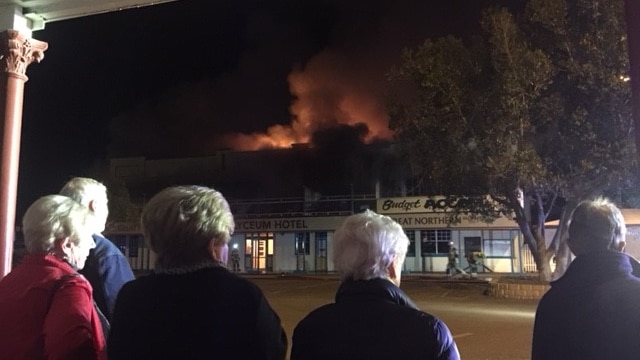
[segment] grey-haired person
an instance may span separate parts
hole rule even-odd
[[[283,359],[287,349],[287,340],[279,318],[259,288],[248,280],[240,277],[226,269],[228,243],[235,227],[233,217],[227,202],[221,193],[213,189],[200,186],[178,186],[165,189],[151,198],[143,209],[141,224],[145,240],[157,258],[154,272],[126,284],[121,290],[116,303],[108,345],[109,359]]]
[[[333,303],[325,305],[313,311],[298,323],[293,334],[291,360],[330,359],[366,359],[370,360],[385,359],[458,360],[460,356],[455,342],[450,331],[443,321],[432,315],[420,310],[400,288],[402,268],[408,248],[409,241],[401,226],[390,218],[368,210],[351,216],[335,231],[333,260],[335,268],[340,274],[341,282]]]
[[[551,287],[539,302],[535,318],[532,349],[532,360],[566,360],[615,359],[620,360],[640,358],[640,342],[637,337],[640,330],[640,281],[637,261],[623,252],[626,244],[626,225],[621,211],[609,200],[602,198],[580,202],[573,212],[569,227],[568,245],[575,257],[562,277],[551,283]]]
[[[69,197],[88,208],[96,217],[96,221],[92,236],[96,244],[95,248],[91,250],[85,266],[80,272],[86,277],[93,287],[93,296],[98,307],[107,320],[110,320],[119,290],[125,283],[135,278],[129,263],[127,259],[119,248],[102,234],[105,228],[109,213],[107,189],[105,185],[95,179],[83,177],[74,177],[63,186],[59,193]],[[105,334],[109,328],[105,326]]]
[[[23,231],[25,244],[28,254],[0,283],[0,351],[0,359],[105,359],[105,341],[100,319],[93,302],[91,284],[76,271],[83,268],[89,252],[95,245],[91,236],[95,220],[93,214],[85,207],[67,197],[59,195],[49,195],[38,199],[28,208],[23,218]]]

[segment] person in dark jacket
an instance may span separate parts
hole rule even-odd
[[[105,228],[109,212],[106,186],[96,180],[90,178],[76,177],[68,181],[59,192],[62,195],[68,196],[91,210],[97,218],[93,236],[96,246],[90,253],[85,266],[80,272],[91,284],[93,288],[93,297],[99,309],[106,318],[110,320],[119,290],[125,283],[135,278],[127,258],[112,242],[101,234]],[[104,329],[106,334],[108,329]]]
[[[336,270],[340,273],[341,283],[335,297],[335,303],[325,305],[313,311],[298,323],[293,332],[291,360],[330,359],[368,360],[385,359],[458,360],[460,356],[452,335],[444,322],[432,315],[420,310],[399,287],[401,280],[401,272],[409,242],[401,226],[390,218],[367,210],[366,212],[350,216],[335,233],[333,261]]]
[[[279,318],[258,287],[249,281],[234,274],[226,269],[228,242],[234,230],[234,220],[228,204],[221,193],[213,189],[197,186],[179,186],[165,189],[150,199],[143,210],[141,223],[146,243],[157,256],[154,272],[128,283],[121,289],[117,299],[108,340],[108,359],[238,359],[273,360],[286,358],[287,340]]]
[[[532,360],[613,359],[620,360],[640,358],[640,342],[637,337],[640,332],[640,279],[633,273],[638,267],[637,261],[624,253],[626,228],[621,211],[607,199],[599,198],[580,203],[574,211],[570,224],[568,244],[575,258],[561,278],[551,283],[551,288],[542,298],[537,308],[534,327],[532,350]]]

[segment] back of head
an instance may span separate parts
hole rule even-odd
[[[226,244],[233,232],[235,226],[233,217],[227,202],[221,193],[213,189],[201,186],[178,186],[164,189],[149,200],[143,209],[141,223],[145,238],[151,248],[157,255],[156,267],[161,268],[172,268],[193,265],[211,259],[209,248],[212,239],[215,244]]]
[[[69,197],[81,204],[90,208],[94,213],[98,221],[96,221],[96,225],[93,231],[97,233],[104,231],[108,215],[108,206],[107,189],[105,185],[94,179],[82,177],[75,177],[68,181],[59,192],[59,194]]]
[[[97,197],[105,195],[107,190],[105,185],[98,181],[90,178],[80,177],[75,177],[68,181],[58,193],[71,198],[83,205],[88,206],[89,202]]]
[[[68,197],[60,195],[50,195],[39,198],[31,205],[24,214],[22,222],[25,245],[28,252],[32,253],[39,252],[52,252],[55,240],[70,237],[76,244],[79,239],[79,234],[88,232],[90,233],[95,221],[95,217],[88,209],[72,199]]]
[[[334,247],[333,260],[335,268],[340,274],[342,279],[363,280],[388,277],[388,268],[395,258],[399,258],[403,261],[409,245],[409,241],[401,226],[389,217],[368,210],[364,212],[350,216],[345,221],[336,231],[334,237]]]
[[[624,246],[626,230],[624,219],[621,212],[610,200],[603,198],[598,198],[594,200],[582,201],[576,208],[573,213],[569,228],[569,239],[568,243],[571,250],[577,257],[587,253],[604,251],[609,249],[614,250],[621,250]]]

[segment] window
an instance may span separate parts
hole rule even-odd
[[[475,237],[464,237],[464,242],[465,256],[466,256],[472,252],[482,252],[481,241],[481,237],[477,236],[473,236]]]
[[[140,249],[144,248],[145,244],[144,237],[140,234],[106,234],[105,237],[111,240],[115,245],[125,256],[134,258],[139,256]]]
[[[415,232],[414,230],[405,231],[405,232],[409,240],[409,244],[406,256],[409,257],[415,257]]]
[[[249,257],[252,253],[252,242],[251,238],[246,238],[245,241],[245,255],[249,255]]]
[[[310,253],[310,234],[308,233],[296,233],[295,236],[295,255],[309,255]]]
[[[139,243],[142,238],[141,236],[131,236],[129,239],[129,257],[134,257],[132,258],[138,257]]]
[[[484,231],[483,250],[486,256],[491,257],[512,257],[512,237],[516,235],[508,230],[493,230],[489,231]]]
[[[421,230],[420,234],[421,234],[422,255],[444,254],[448,254],[450,246],[449,243],[451,240],[451,230]]]
[[[127,246],[127,236],[125,235],[113,235],[115,236],[106,235],[109,239],[113,240],[112,241],[120,251],[124,254],[126,254]]]
[[[486,256],[495,257],[511,257],[511,239],[484,239],[484,252]]]

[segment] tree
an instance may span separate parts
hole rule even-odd
[[[489,194],[503,211],[513,215],[534,258],[542,278],[551,279],[550,260],[557,254],[558,273],[564,272],[568,251],[563,241],[569,216],[578,202],[603,192],[619,182],[635,164],[629,85],[619,77],[627,75],[628,67],[622,1],[579,0],[568,2],[561,0],[531,0],[518,21],[507,9],[497,8],[486,9],[482,18],[483,35],[468,45],[459,39],[449,37],[426,41],[418,48],[405,50],[401,66],[391,71],[390,77],[395,96],[390,98],[390,125],[412,163],[414,174],[437,190],[470,195]],[[551,240],[545,239],[544,223],[559,196],[566,200],[557,237]],[[467,211],[481,214],[497,209],[480,206]]]
[[[129,226],[137,226],[142,210],[140,205],[136,205],[132,203],[129,192],[124,182],[121,180],[110,178],[106,185],[108,189],[110,215],[109,216],[109,221],[110,225],[119,223],[128,225]]]

